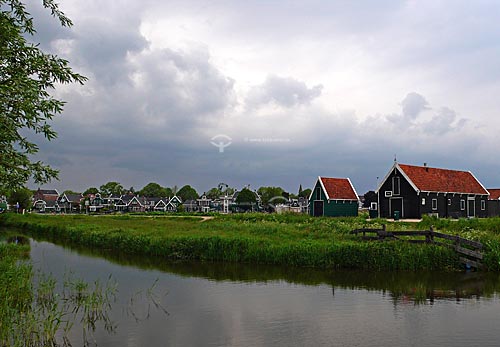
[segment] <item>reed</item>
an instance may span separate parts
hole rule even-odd
[[[349,233],[353,229],[365,226],[380,227],[380,221],[367,221],[363,218],[317,218],[301,215],[237,214],[226,216],[217,216],[213,219],[202,222],[198,218],[188,217],[183,218],[159,216],[146,217],[136,216],[72,216],[6,215],[1,218],[4,225],[23,227],[29,233],[50,239],[56,242],[68,242],[93,248],[118,250],[132,254],[158,257],[166,259],[233,262],[326,268],[341,268],[391,270],[422,270],[453,269],[458,267],[456,254],[448,248],[435,245],[412,245],[402,242],[366,242]]]
[[[111,331],[114,327],[108,316],[111,304],[114,300],[114,286],[109,283],[103,286],[97,280],[93,286],[80,280],[69,277],[64,283],[62,293],[56,292],[56,282],[51,276],[47,276],[40,273],[34,273],[31,265],[26,258],[29,247],[12,244],[0,244],[0,346],[63,346],[71,345],[68,336],[76,321],[82,330],[83,339],[82,344],[87,346],[93,332],[98,324],[103,324],[106,331]]]

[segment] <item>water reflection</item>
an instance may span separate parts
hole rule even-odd
[[[371,291],[379,291],[392,298],[394,304],[404,303],[432,304],[437,300],[451,300],[459,302],[464,299],[471,299],[490,298],[500,291],[500,274],[485,272],[427,272],[423,271],[415,272],[393,272],[346,270],[332,270],[248,264],[200,262],[175,262],[157,257],[137,256],[109,250],[98,250],[66,244],[59,244],[80,254],[90,257],[103,258],[115,264],[122,266],[129,266],[145,270],[157,270],[186,277],[196,277],[216,281],[247,282],[267,283],[282,280],[292,284],[313,285],[330,285],[334,296],[336,289],[363,289]],[[48,241],[56,243],[54,239]]]
[[[500,333],[497,328],[500,323],[500,301],[497,296],[500,281],[497,274],[481,273],[407,273],[355,271],[328,271],[315,269],[233,264],[195,263],[174,263],[153,257],[146,258],[111,252],[57,246],[51,243],[34,241],[30,250],[34,266],[61,278],[69,268],[85,280],[106,279],[111,273],[118,285],[119,295],[109,318],[117,325],[116,333],[111,335],[102,330],[95,331],[95,338],[99,346],[295,346],[317,345],[338,346],[497,346],[500,339]],[[160,309],[149,309],[150,300],[136,300],[136,294],[149,289],[154,283],[158,297],[158,302],[168,313]],[[129,298],[134,298],[133,315],[127,314],[131,304]],[[74,341],[79,341],[78,336],[73,336]]]

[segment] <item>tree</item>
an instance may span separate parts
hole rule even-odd
[[[369,191],[364,194],[364,198],[363,207],[368,208],[370,207],[372,202],[377,202],[377,194],[373,191]]]
[[[216,199],[223,195],[223,192],[217,188],[211,188],[206,194],[207,197],[211,199]]]
[[[182,200],[183,202],[189,200],[194,200],[198,199],[199,196],[195,189],[189,185],[185,185],[177,192],[177,196],[179,196]]]
[[[312,191],[312,190],[308,188],[308,189],[303,190],[301,195],[300,193],[299,196],[300,197],[308,198],[310,195]]]
[[[77,195],[81,193],[70,190],[66,190],[63,192],[63,196],[64,194],[71,195],[69,194],[73,195]]]
[[[120,196],[121,195],[125,193],[125,191],[123,187],[120,183],[112,181],[100,186],[99,190],[100,190],[102,196],[105,197],[112,195]]]
[[[86,196],[90,194],[94,195],[100,192],[99,191],[98,189],[94,187],[91,187],[89,188],[83,192],[83,195]]]
[[[7,199],[9,203],[11,206],[15,206],[19,203],[19,210],[25,209],[29,209],[31,207],[33,194],[32,191],[26,188],[19,188],[17,189],[12,191],[8,194],[8,198]]]
[[[55,138],[57,134],[51,127],[49,123],[56,115],[62,113],[64,102],[53,97],[50,93],[57,83],[69,83],[76,82],[83,84],[86,78],[72,71],[67,61],[54,55],[45,53],[35,44],[27,41],[35,32],[32,19],[21,0],[0,0],[0,154],[0,190],[7,188],[13,190],[20,188],[31,178],[37,183],[41,184],[57,178],[58,172],[40,161],[33,161],[30,157],[38,152],[39,147],[25,136],[30,132],[43,135],[49,141]],[[57,4],[52,0],[43,0],[43,6],[48,9],[63,27],[69,27],[73,24],[58,8]]]
[[[138,193],[140,195],[150,197],[166,197],[171,195],[171,189],[169,188],[165,188],[161,186],[157,183],[151,182],[141,189]]]
[[[267,205],[271,200],[275,201],[275,200],[279,199],[282,201],[284,199],[280,199],[283,195],[284,191],[281,187],[273,187],[269,186],[271,187],[260,187],[257,191],[261,198],[262,204]]]
[[[243,188],[239,193],[236,199],[236,202],[240,204],[250,204],[255,203],[257,202],[256,195],[256,194],[247,188]]]

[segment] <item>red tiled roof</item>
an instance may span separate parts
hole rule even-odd
[[[345,178],[337,178],[319,177],[328,195],[330,200],[358,200],[357,195],[352,186],[349,180]]]
[[[470,172],[436,168],[434,168],[423,166],[415,166],[402,164],[398,164],[403,171],[413,183],[420,191],[441,192],[466,193],[475,194],[483,194],[487,195],[488,193],[485,189],[479,182]]]
[[[500,199],[500,189],[487,189],[490,194],[489,200],[496,200]]]

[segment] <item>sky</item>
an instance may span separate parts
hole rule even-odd
[[[153,0],[135,1],[59,0],[60,7],[74,22],[72,29],[62,28],[41,5],[41,1],[29,0],[28,10],[34,15],[37,33],[33,40],[40,43],[41,48],[69,60],[74,70],[89,78],[85,85],[59,85],[53,94],[67,102],[63,114],[55,118],[52,124],[59,137],[49,143],[39,138],[40,152],[37,157],[60,170],[60,179],[43,187],[81,191],[113,180],[137,190],[152,181],[168,187],[190,184],[201,193],[223,182],[233,187],[279,186],[296,193],[300,185],[311,188],[318,176],[349,177],[360,195],[374,188],[395,162],[471,171],[487,187],[500,187],[499,137],[500,53],[500,1],[336,1],[167,1]]]

